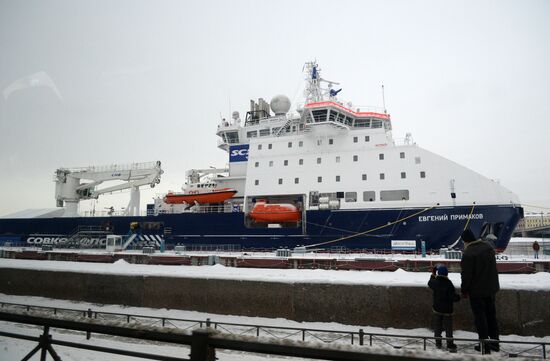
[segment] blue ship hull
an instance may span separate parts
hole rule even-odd
[[[339,210],[313,210],[305,212],[304,221],[293,226],[277,228],[263,227],[248,227],[244,213],[196,213],[166,214],[132,217],[78,217],[60,218],[0,219],[0,244],[7,242],[14,244],[37,245],[52,243],[63,244],[80,226],[98,227],[103,230],[103,235],[89,236],[88,243],[98,246],[104,244],[106,234],[127,235],[132,221],[153,227],[141,228],[142,239],[157,241],[163,239],[168,247],[178,244],[189,245],[232,245],[245,249],[269,249],[283,247],[291,248],[301,245],[317,248],[343,247],[353,249],[392,249],[392,241],[400,240],[415,241],[416,249],[420,249],[423,240],[427,249],[437,249],[455,244],[464,228],[468,226],[478,235],[485,223],[491,224],[497,238],[495,242],[497,249],[505,249],[518,222],[523,216],[523,208],[512,205],[494,205],[488,206],[436,207],[427,209],[419,208]]]

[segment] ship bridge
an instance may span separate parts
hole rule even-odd
[[[359,107],[353,110],[344,106],[340,103],[335,101],[321,101],[306,104],[304,107],[304,115],[306,120],[306,124],[316,125],[321,124],[329,124],[347,129],[354,128],[383,128],[386,130],[391,130],[391,120],[390,115],[385,112],[382,108],[372,107]]]

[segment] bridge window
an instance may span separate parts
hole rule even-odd
[[[382,120],[378,119],[373,119],[371,125],[372,123],[371,127],[374,128],[381,128],[382,126]]]
[[[272,144],[268,144],[268,149],[272,150],[270,149],[272,149]]]
[[[374,191],[364,191],[363,194],[363,201],[368,202],[373,202],[376,200],[375,193]]]
[[[239,139],[238,134],[237,132],[230,132],[226,133],[227,142],[230,143],[238,143]]]
[[[247,132],[247,138],[252,138],[257,137],[257,131],[251,131]]]
[[[389,190],[385,191],[380,191],[380,200],[383,201],[392,201],[409,200],[409,191],[407,190]]]
[[[354,127],[369,128],[370,126],[370,119],[355,119]]]
[[[318,123],[319,122],[325,122],[327,119],[327,110],[325,109],[321,109],[323,110],[313,110],[312,113],[314,121],[314,122]]]
[[[338,118],[338,113],[333,110],[330,110],[329,118],[329,122],[330,121],[336,122],[337,116]]]
[[[345,115],[341,113],[340,114],[339,112],[337,121],[341,123],[344,123]]]
[[[345,122],[346,125],[351,126],[351,125],[353,122],[353,118],[349,117],[346,117]]]
[[[269,128],[267,129],[261,129],[259,132],[260,137],[267,136],[271,135],[270,134],[270,130]]]
[[[356,202],[357,200],[357,192],[345,192],[345,202]]]

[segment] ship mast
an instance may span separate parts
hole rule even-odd
[[[328,100],[337,101],[336,95],[342,90],[334,90],[332,85],[339,85],[339,83],[321,78],[321,70],[316,62],[312,61],[313,62],[305,62],[304,69],[306,85],[304,93],[306,104]],[[327,83],[327,88],[323,89],[321,86],[321,82]]]

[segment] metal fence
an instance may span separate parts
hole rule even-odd
[[[141,327],[125,327],[109,324],[40,317],[23,314],[0,312],[0,320],[10,322],[28,324],[43,327],[43,333],[39,336],[32,336],[10,332],[0,331],[0,336],[37,342],[37,344],[22,360],[26,361],[40,351],[40,361],[45,361],[48,353],[55,361],[61,361],[60,357],[54,348],[55,345],[93,351],[163,361],[214,361],[217,348],[259,354],[277,355],[325,360],[366,360],[373,359],[385,361],[410,360],[425,361],[434,359],[418,356],[387,354],[382,351],[374,352],[370,350],[344,350],[318,346],[314,347],[296,343],[268,342],[242,337],[237,338],[219,334],[210,329],[194,329],[192,333],[176,332],[172,330],[158,330]],[[117,348],[100,346],[77,342],[72,342],[54,339],[50,332],[52,328],[87,332],[89,338],[91,333],[115,336],[171,344],[190,346],[189,358],[141,352]]]
[[[447,339],[428,336],[364,332],[364,329],[350,330],[318,329],[298,327],[289,327],[212,321],[209,317],[205,320],[174,318],[137,314],[108,312],[89,309],[73,309],[1,302],[0,310],[20,312],[38,311],[42,314],[48,316],[83,317],[102,322],[114,322],[151,327],[159,327],[167,330],[190,331],[205,327],[217,330],[220,334],[233,336],[270,338],[276,341],[293,341],[316,342],[325,344],[371,346],[384,346],[396,349],[420,349],[425,350],[436,349],[436,341]],[[499,341],[500,352],[510,357],[527,357],[547,359],[547,350],[550,346],[550,342],[503,341]],[[458,345],[457,352],[469,354],[480,353],[473,348],[479,344],[479,339],[453,338],[454,342]]]

